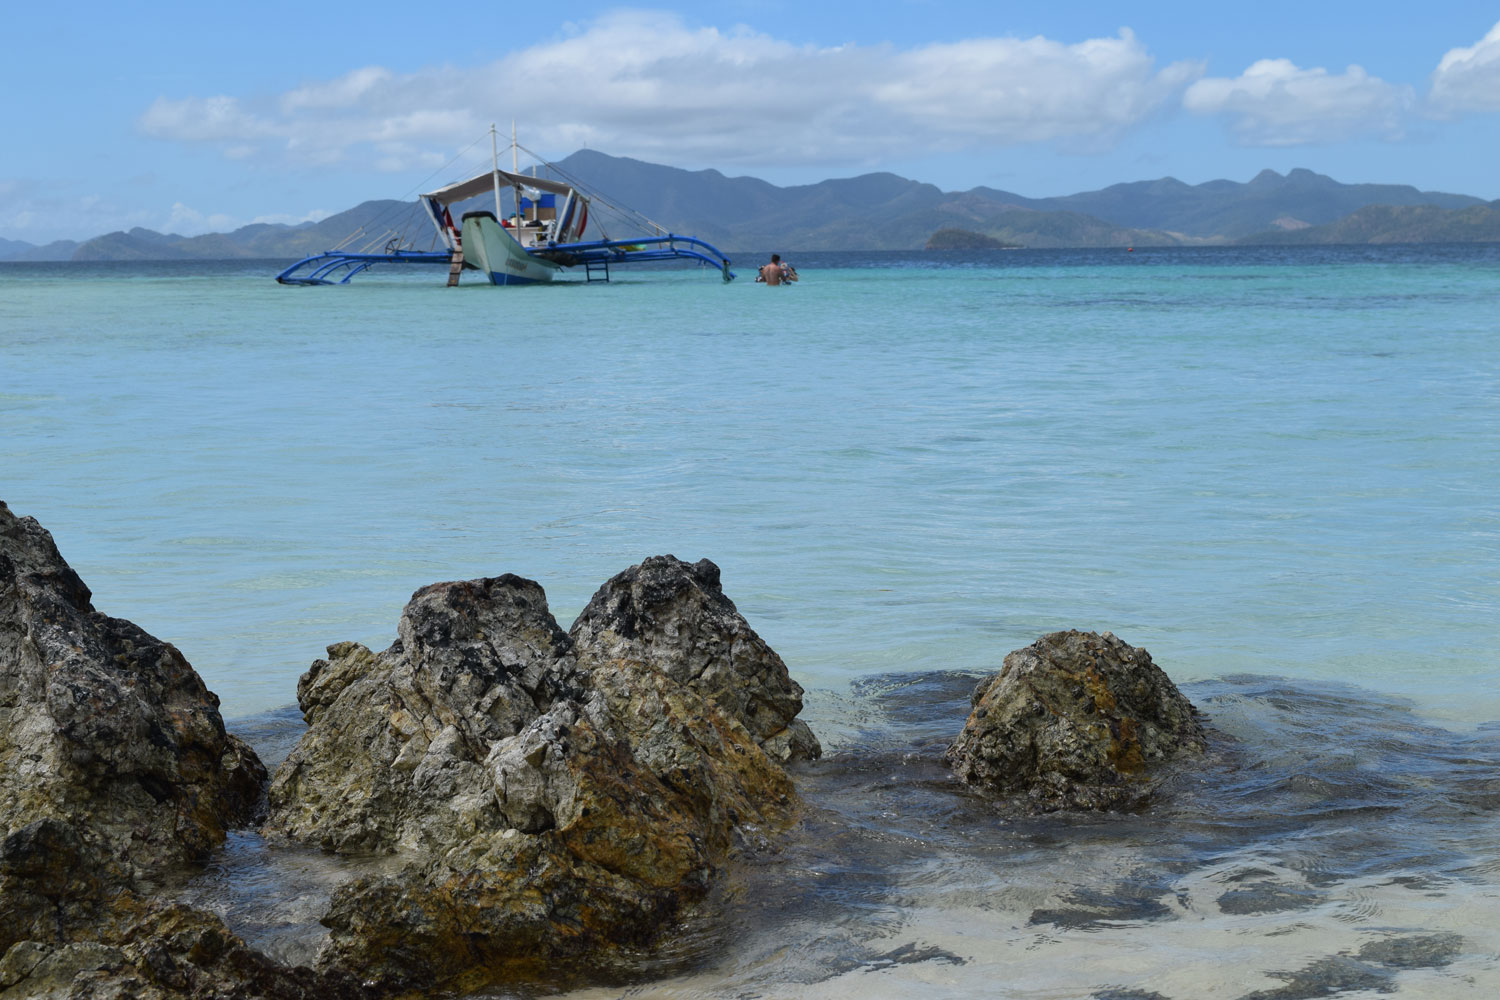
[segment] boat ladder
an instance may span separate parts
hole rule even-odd
[[[609,282],[609,263],[607,259],[595,259],[591,258],[585,260],[586,282],[602,281]],[[601,273],[601,277],[595,277],[596,273]]]
[[[459,285],[460,276],[464,263],[462,249],[456,248],[452,250],[450,262],[450,272],[448,277],[447,286],[452,287]]]

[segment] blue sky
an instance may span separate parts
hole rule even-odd
[[[456,177],[487,149],[487,124],[516,121],[522,144],[551,159],[588,145],[607,153],[795,185],[883,169],[957,191],[985,184],[1036,198],[1167,176],[1191,183],[1306,167],[1347,182],[1388,182],[1500,199],[1500,5],[1259,1],[1254,4],[1158,3],[798,2],[492,4],[274,3],[12,4],[3,16],[5,57],[0,65],[0,237],[43,243],[137,226],[189,235],[263,221],[318,219],[373,197],[403,198]]]

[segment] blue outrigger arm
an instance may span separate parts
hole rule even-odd
[[[729,259],[711,244],[695,238],[668,234],[660,237],[567,243],[549,243],[527,249],[527,253],[565,267],[580,265],[598,267],[607,265],[638,263],[676,259],[694,259],[714,267],[726,283],[735,279]],[[454,254],[448,250],[430,251],[393,250],[387,253],[362,253],[331,251],[307,257],[281,271],[275,279],[282,284],[311,285],[347,284],[353,277],[376,265],[391,264],[425,264],[443,266],[452,264]]]
[[[605,240],[546,245],[527,251],[534,255],[567,266],[607,263],[631,263],[677,259],[695,259],[719,270],[725,283],[734,280],[735,274],[729,269],[730,261],[723,253],[709,243],[695,238],[669,234],[665,236],[620,240]]]
[[[277,274],[276,280],[283,284],[314,285],[346,284],[356,275],[378,264],[449,264],[452,255],[447,251],[418,251],[396,250],[389,253],[361,253],[332,251],[307,257]],[[305,273],[297,273],[306,267]]]

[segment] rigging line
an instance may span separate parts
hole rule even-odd
[[[434,177],[447,170],[465,156],[486,137],[487,133],[476,139],[441,166],[435,169],[408,189],[395,201],[399,207],[391,207],[350,233],[334,249],[340,249],[359,236],[361,232],[381,226],[394,226],[398,229],[397,235],[405,239],[404,226],[422,221],[422,217],[416,215],[412,206],[407,204],[413,193],[419,191],[430,183]],[[398,217],[404,214],[408,216],[397,223]]]
[[[403,194],[402,198],[409,198],[412,193],[427,185],[438,174],[448,169],[461,158],[467,154],[486,137],[487,133],[473,141],[466,147],[453,156],[449,161],[436,169]]]
[[[336,252],[341,250],[347,245],[364,232],[366,227],[361,225],[359,226],[331,249],[330,252]]]
[[[607,211],[614,213],[618,219],[626,224],[638,227],[642,226],[655,229],[659,233],[665,233],[666,229],[639,211],[613,202],[597,189],[585,184],[578,178],[524,145],[516,142],[517,149],[525,152],[550,171],[554,172],[577,189],[586,194],[595,202],[601,216]],[[602,233],[603,219],[599,219]]]
[[[549,169],[554,171],[575,187],[586,192],[603,206],[616,212],[627,224],[633,221],[644,224],[662,234],[670,231],[666,228],[637,210],[615,204],[608,199],[603,193],[582,183],[579,179],[533,151],[517,143],[517,148],[527,153]]]

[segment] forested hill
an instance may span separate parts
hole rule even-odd
[[[1264,232],[1244,239],[1242,243],[1283,244],[1335,243],[1340,244],[1438,243],[1500,242],[1500,200],[1456,209],[1447,209],[1432,205],[1369,205],[1329,224],[1291,231]]]
[[[1346,184],[1301,168],[1284,175],[1266,170],[1247,182],[1217,180],[1191,186],[1172,178],[1113,185],[1102,190],[1049,198],[1031,198],[983,186],[957,193],[885,172],[783,188],[753,177],[729,177],[716,170],[691,171],[582,149],[556,164],[560,173],[600,193],[589,235],[628,238],[642,231],[608,212],[606,203],[630,208],[670,232],[696,236],[732,253],[755,250],[918,249],[941,230],[955,230],[1007,245],[1062,247],[1252,243],[1500,241],[1496,204],[1465,195],[1421,191],[1406,185]],[[314,224],[245,226],[232,232],[186,237],[140,229],[110,233],[78,244],[62,241],[43,247],[0,239],[0,259],[98,260],[264,258],[290,259],[340,246],[378,250],[394,239],[424,249],[434,245],[431,225],[414,202],[369,201]]]

